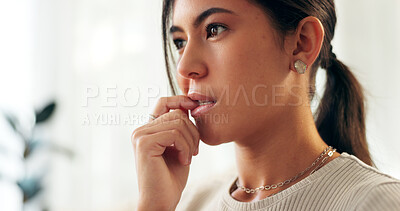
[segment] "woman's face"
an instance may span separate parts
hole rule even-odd
[[[216,104],[206,114],[196,118],[196,124],[199,130],[202,141],[210,145],[215,145],[232,141],[245,141],[263,133],[268,128],[273,128],[284,112],[285,105],[294,99],[288,95],[287,85],[294,83],[289,69],[290,57],[283,49],[277,39],[279,35],[275,32],[266,16],[261,8],[244,0],[176,0],[173,9],[173,17],[171,35],[178,47],[179,57],[177,63],[177,78],[179,86],[185,95],[195,92],[212,97],[216,100]]]

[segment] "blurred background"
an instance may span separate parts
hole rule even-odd
[[[0,0],[0,210],[134,210],[138,194],[133,152],[130,137],[134,128],[146,123],[149,113],[159,97],[170,95],[164,66],[161,39],[161,0],[144,1],[132,0],[33,0],[29,1],[17,0],[10,1]],[[333,50],[340,59],[351,68],[365,88],[367,97],[367,135],[373,159],[380,170],[400,179],[400,142],[398,133],[400,129],[400,67],[400,1],[396,0],[336,0],[338,20]],[[218,174],[234,167],[235,162],[232,143],[214,147],[200,144],[200,155],[194,157],[188,183],[206,179],[211,174]],[[317,85],[320,92],[324,82],[324,75],[319,73]]]

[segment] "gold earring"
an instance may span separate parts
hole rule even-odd
[[[299,74],[304,74],[307,68],[307,66],[304,62],[300,60],[296,60],[296,63],[295,61],[294,66],[296,70]]]

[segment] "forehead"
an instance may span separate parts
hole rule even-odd
[[[216,7],[217,8],[222,8],[230,10],[234,12],[240,16],[242,14],[249,14],[250,10],[254,15],[263,15],[261,10],[254,5],[249,3],[247,0],[175,0],[174,2],[172,14],[172,22],[177,23],[182,21],[187,21],[193,19],[202,12],[210,8]]]

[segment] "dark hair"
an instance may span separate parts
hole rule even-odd
[[[310,73],[309,98],[310,101],[315,97],[315,80],[318,67],[322,67],[326,70],[327,80],[324,93],[314,117],[315,119],[317,128],[322,139],[328,144],[336,148],[338,152],[346,152],[354,155],[364,162],[369,165],[374,165],[369,152],[366,139],[365,126],[365,113],[363,89],[355,77],[350,71],[348,67],[338,60],[332,50],[331,41],[334,35],[336,20],[335,4],[333,0],[246,0],[261,7],[280,36],[282,42],[287,34],[295,32],[300,21],[306,17],[313,16],[319,19],[323,26],[325,34],[323,44],[319,55],[315,62],[309,69]],[[171,14],[174,0],[164,0],[163,5],[162,24],[164,53],[167,73],[173,95],[176,95],[176,89],[174,85],[174,76],[171,72],[172,62],[175,67],[175,61],[171,59],[172,51],[168,30],[171,19]]]

